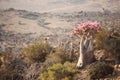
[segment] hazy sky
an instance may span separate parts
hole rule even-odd
[[[101,8],[102,8],[115,9],[120,8],[118,7],[117,7],[120,1],[120,0],[0,0],[0,8],[3,9],[10,8],[23,9],[31,11],[43,12],[45,11],[49,12],[50,11],[68,11],[87,10],[93,11],[97,10],[101,10]]]

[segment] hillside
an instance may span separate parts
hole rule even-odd
[[[95,11],[81,11],[83,10],[78,11],[66,12],[62,13],[56,12],[43,12],[41,13],[37,12],[33,12],[25,10],[20,10],[12,8],[8,8],[10,9],[0,10],[0,54],[1,52],[0,59],[0,78],[2,79],[9,80],[14,78],[14,80],[18,79],[19,80],[52,80],[50,79],[56,80],[59,76],[59,80],[88,80],[89,76],[88,72],[90,69],[90,67],[96,65],[97,61],[91,64],[86,66],[85,68],[78,70],[76,67],[77,60],[79,55],[78,52],[78,47],[74,47],[73,52],[70,52],[69,47],[70,49],[69,42],[71,42],[75,43],[75,46],[79,44],[79,40],[77,44],[77,39],[72,39],[74,38],[72,34],[71,33],[74,27],[79,23],[85,22],[88,21],[96,21],[102,25],[104,27],[108,28],[109,31],[111,28],[118,29],[116,28],[120,26],[120,13],[116,11],[117,12],[110,11],[106,13],[107,12]],[[112,79],[117,79],[119,80],[119,71],[114,71],[112,75],[109,75],[105,78],[109,80]],[[48,40],[49,45],[45,43],[46,37]],[[110,63],[110,66],[111,64],[113,69],[114,64]],[[119,40],[119,35],[118,38]],[[119,49],[119,44],[118,47]],[[18,53],[20,54],[15,54]]]
[[[120,5],[119,7],[120,1],[118,0],[50,0],[52,1],[46,0],[34,0],[34,3],[33,0],[18,0],[20,1],[16,0],[0,0],[0,9],[4,9],[13,8],[23,10],[25,10],[37,12],[61,12],[59,13],[64,12],[70,12],[83,10],[84,11],[102,11],[102,8],[104,8],[111,11],[119,11],[119,9]]]
[[[87,12],[79,11],[81,12],[63,13],[41,13],[31,12],[23,10],[17,10],[10,8],[12,9],[6,10],[1,10],[0,13],[0,19],[1,37],[1,49],[6,48],[3,46],[9,47],[9,48],[13,47],[13,48],[19,44],[19,47],[17,48],[20,48],[25,45],[30,43],[41,38],[48,37],[50,37],[50,42],[54,42],[50,44],[52,44],[55,45],[60,43],[63,40],[69,40],[71,35],[71,31],[74,27],[77,24],[81,22],[90,21],[96,21],[100,23],[104,26],[109,27],[116,26],[116,27],[120,25],[119,22],[120,22],[120,18],[119,13],[111,13],[105,14],[101,12]]]

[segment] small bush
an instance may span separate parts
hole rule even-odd
[[[23,80],[23,75],[22,75],[24,72],[24,68],[26,67],[26,63],[24,63],[21,59],[16,56],[16,54],[12,53],[4,53],[4,55],[3,53],[1,57],[2,65],[0,69],[0,80]]]
[[[106,51],[108,53],[107,56],[113,56],[111,57],[115,58],[116,61],[119,65],[120,61],[119,62],[120,58],[120,46],[119,48],[120,42],[120,34],[119,30],[120,32],[120,27],[118,28],[111,28],[110,30],[106,29],[104,29],[97,34],[95,38],[95,45],[97,49],[101,49]]]
[[[44,66],[43,68],[41,63],[34,63],[32,64],[28,67],[24,69],[25,71],[24,75],[23,73],[24,77],[24,80],[38,80],[39,76],[39,74],[43,72],[44,70]]]
[[[108,47],[107,44],[108,39],[109,35],[109,31],[106,29],[102,29],[97,35],[96,33],[95,40],[95,48],[100,49],[106,49]]]
[[[63,64],[59,63],[55,64],[52,66],[47,68],[47,71],[42,73],[41,75],[41,79],[44,80],[74,80],[72,79],[74,75],[78,72],[75,68],[75,64],[67,62],[66,62]]]
[[[71,63],[72,59],[71,60],[70,55],[66,50],[66,49],[58,47],[56,48],[55,48],[53,53],[47,56],[46,61],[45,62],[46,66],[52,66],[53,64],[60,63],[64,64],[66,61],[70,61]],[[74,56],[73,57],[74,59]]]
[[[23,55],[24,55],[26,60],[31,63],[38,62],[44,62],[46,58],[47,55],[51,52],[52,48],[48,43],[43,43],[39,42],[41,43],[35,43],[31,45],[30,45],[26,48],[23,50]]]
[[[90,68],[89,72],[90,80],[94,79],[98,79],[103,78],[108,75],[113,73],[114,68],[111,66],[103,62],[99,62],[95,64]]]

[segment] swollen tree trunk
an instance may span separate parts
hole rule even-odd
[[[93,51],[93,37],[92,36],[88,37],[87,37],[84,39],[83,35],[81,38],[79,48],[80,46],[79,52],[80,56],[79,54],[78,64],[77,62],[77,67],[80,68],[84,66],[87,62],[91,62],[91,61],[93,58],[93,53],[90,52]]]
[[[93,49],[93,37],[91,36],[87,39],[88,41],[88,45],[86,49],[86,53],[92,51]],[[85,43],[85,45],[86,45],[86,44]]]
[[[77,67],[79,68],[83,67],[83,53],[84,55],[83,50],[83,39],[84,41],[83,37],[83,35],[81,38],[79,48],[80,46],[79,52],[80,56],[79,54],[78,64],[77,62]]]

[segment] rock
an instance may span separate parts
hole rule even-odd
[[[98,60],[102,61],[106,59],[106,55],[104,50],[98,50],[94,52],[94,53],[96,60]]]

